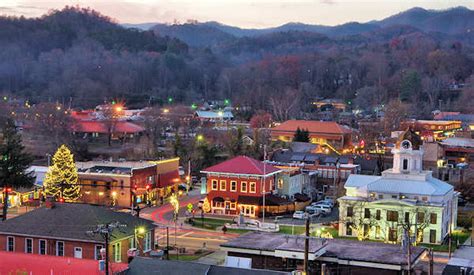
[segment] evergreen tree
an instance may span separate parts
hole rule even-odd
[[[296,131],[294,136],[293,141],[298,142],[308,142],[310,141],[309,136],[309,131],[307,130],[303,130],[298,127]]]
[[[19,188],[20,187],[24,187],[28,188],[33,186],[34,178],[30,173],[26,173],[26,169],[30,168],[33,158],[28,153],[24,152],[24,148],[21,137],[17,130],[13,120],[8,119],[4,125],[3,130],[3,137],[0,143],[0,185],[3,189],[4,202],[3,207],[3,214],[2,219],[6,221],[8,205],[8,198],[10,190]]]
[[[46,190],[46,194],[57,198],[61,198],[67,201],[76,201],[80,196],[80,185],[77,184],[78,178],[77,169],[74,160],[73,155],[65,145],[61,145],[53,156],[53,164],[49,168],[46,174],[44,183]]]
[[[298,127],[294,135],[293,141],[300,141],[301,137],[301,133],[302,133],[300,128]]]

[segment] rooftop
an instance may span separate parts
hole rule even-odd
[[[251,269],[238,268],[222,266],[218,266],[192,262],[174,261],[168,261],[156,259],[140,257],[135,257],[129,265],[129,269],[124,273],[127,275],[157,274],[164,275],[187,275],[191,274],[196,275],[219,275],[223,274],[230,275],[279,275],[288,274],[290,273],[267,270]]]
[[[352,133],[350,128],[331,121],[323,121],[301,120],[288,120],[275,127],[271,129],[271,131],[294,132],[296,131],[298,127],[309,131],[309,133],[314,133],[337,134],[347,134]]]
[[[466,138],[458,138],[454,137],[452,138],[448,138],[442,141],[441,144],[442,145],[454,147],[463,147],[474,148],[474,139]]]
[[[106,121],[88,120],[76,120],[73,125],[72,128],[74,132],[88,133],[92,133],[109,134],[109,126]],[[116,133],[123,133],[132,134],[142,132],[146,129],[136,124],[130,122],[124,121],[115,121],[111,127],[111,132]]]
[[[34,210],[22,215],[12,218],[0,223],[0,233],[17,234],[32,236],[62,239],[65,240],[75,240],[93,242],[103,242],[102,236],[88,234],[87,232],[95,229],[97,225],[112,222],[118,222],[128,226],[115,230],[111,240],[120,239],[134,234],[134,228],[141,226],[152,228],[153,224],[151,221],[133,216],[127,213],[117,212],[111,210],[105,207],[78,203],[56,203],[53,208],[42,207]]]
[[[230,174],[234,174],[255,175],[260,176],[273,174],[281,172],[281,170],[276,168],[273,166],[247,156],[238,156],[228,160],[207,168],[206,168],[200,172],[205,173],[215,173]]]
[[[145,161],[90,161],[88,162],[76,162],[76,166],[78,170],[78,172],[83,173],[93,173],[114,174],[131,174],[132,169],[139,169],[151,167],[156,165],[156,164]]]
[[[343,260],[366,262],[396,265],[405,265],[407,256],[400,245],[387,244],[376,242],[365,242],[341,239],[328,239],[312,238],[310,242],[310,252],[312,253],[325,246],[325,253],[320,257],[331,257]],[[250,232],[221,245],[221,247],[269,251],[281,250],[304,251],[304,239],[300,236],[278,234],[258,232]],[[415,262],[423,253],[426,249],[422,247],[412,247],[411,253],[412,261]]]

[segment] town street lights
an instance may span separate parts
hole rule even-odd
[[[175,232],[175,247],[176,249],[177,239],[177,224],[179,209],[179,202],[177,193],[175,193],[171,195],[170,200],[170,204],[172,205],[174,212]]]

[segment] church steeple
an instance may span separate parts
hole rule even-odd
[[[422,170],[422,158],[423,154],[422,145],[422,141],[419,135],[416,134],[412,129],[408,129],[400,135],[397,142],[395,147],[392,151],[394,156],[393,161],[393,173],[420,173]]]

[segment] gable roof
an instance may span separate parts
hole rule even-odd
[[[260,176],[278,173],[282,171],[282,170],[276,168],[269,164],[265,164],[261,161],[252,158],[247,156],[238,156],[231,159],[225,161],[213,166],[207,168],[201,171],[203,173],[215,173],[232,174],[255,175]]]
[[[349,128],[332,121],[324,121],[302,120],[288,120],[275,127],[270,130],[272,131],[295,132],[299,126],[300,129],[308,130],[310,134],[311,133],[339,134],[347,134],[353,132]]]
[[[133,216],[127,213],[113,211],[105,207],[93,205],[77,203],[56,203],[53,208],[42,207],[0,223],[0,233],[14,234],[33,236],[90,242],[105,242],[101,236],[96,234],[92,235],[86,232],[96,229],[98,225],[116,221],[128,226],[114,230],[111,241],[134,235],[135,228],[142,226],[150,229],[154,227],[151,221]]]

